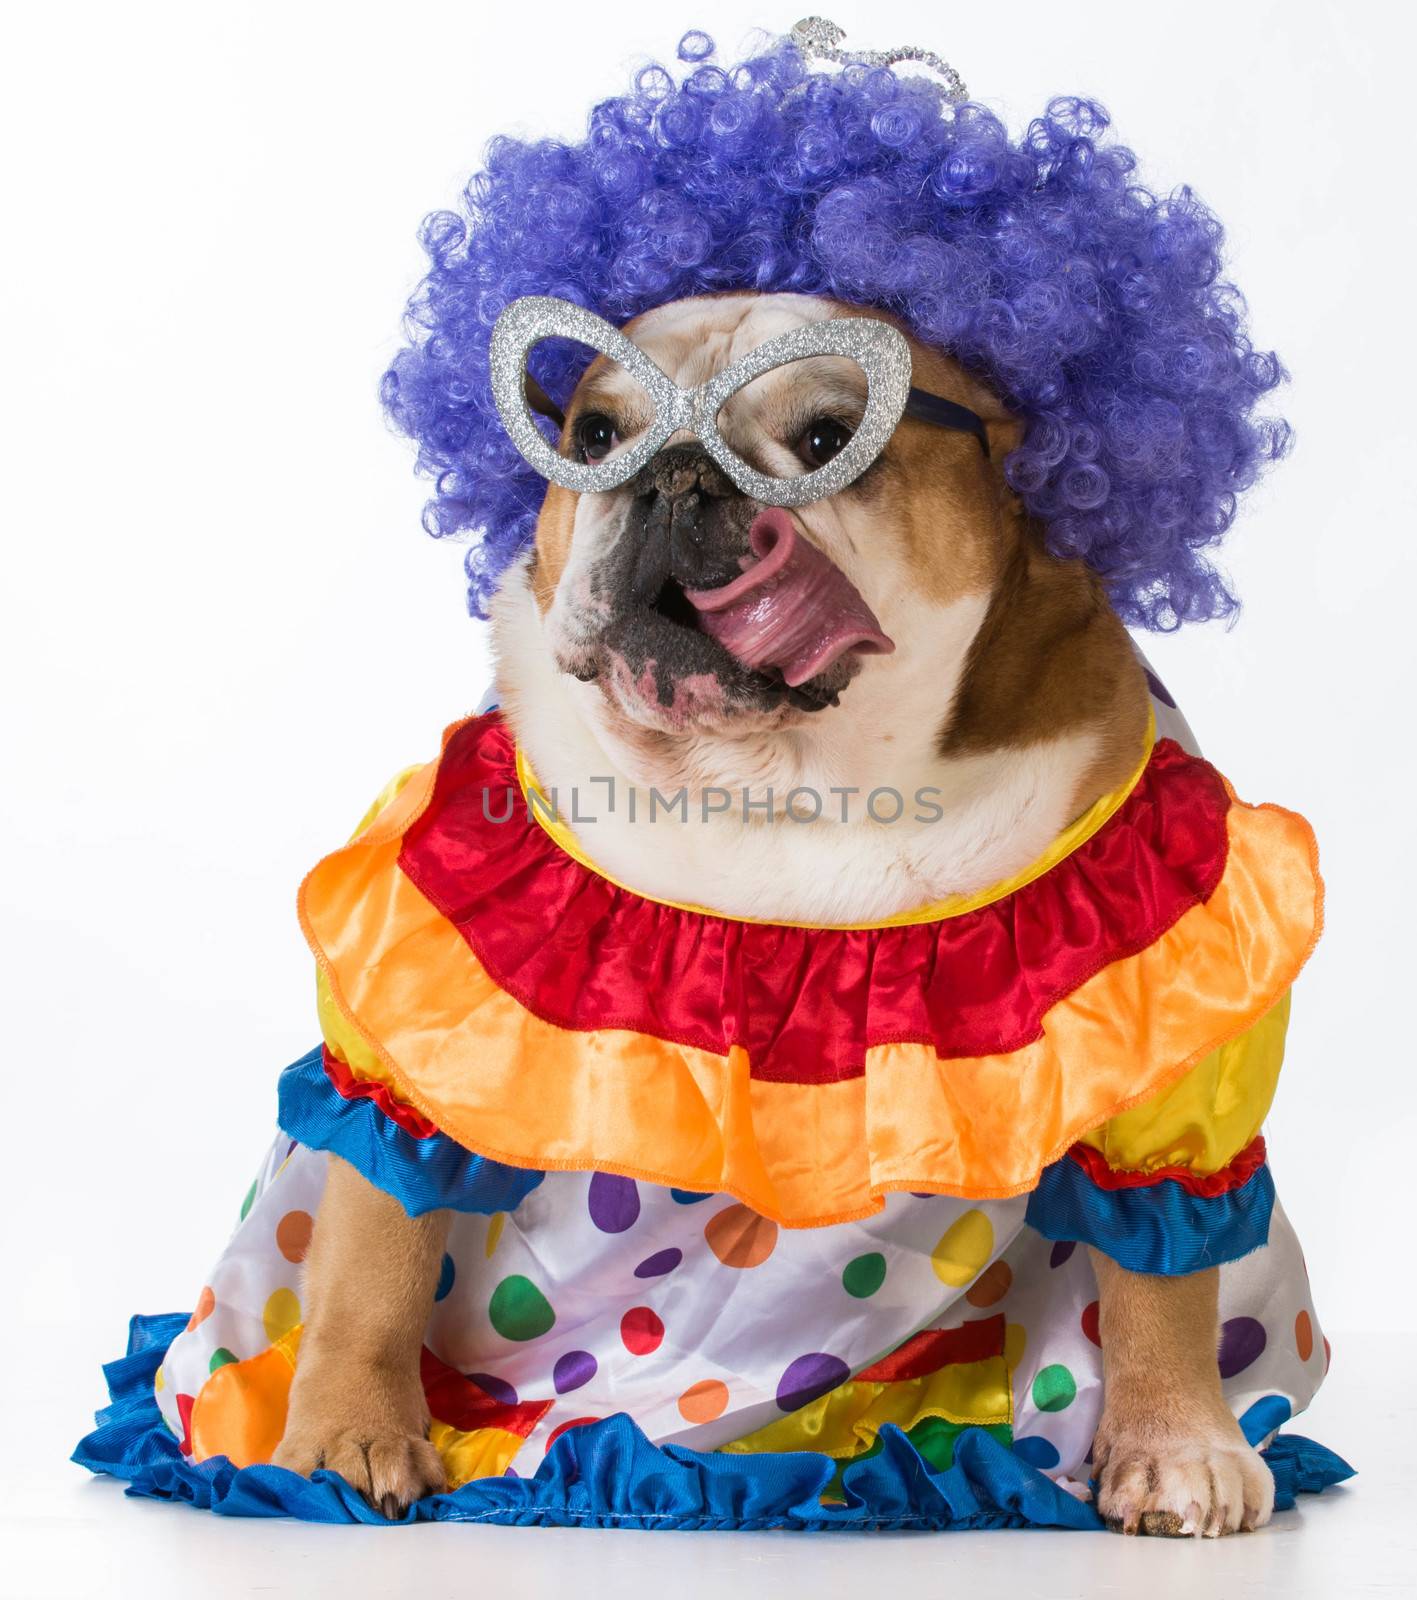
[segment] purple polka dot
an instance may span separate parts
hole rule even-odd
[[[675,1269],[683,1259],[682,1251],[678,1248],[671,1247],[655,1253],[640,1263],[634,1270],[634,1275],[641,1279],[649,1279],[664,1275]]]
[[[777,1388],[777,1404],[784,1412],[791,1412],[826,1394],[848,1378],[850,1370],[846,1363],[831,1355],[822,1353],[810,1353],[793,1360],[784,1373]]]
[[[1260,1322],[1251,1317],[1236,1317],[1225,1322],[1222,1328],[1219,1349],[1219,1368],[1221,1377],[1227,1379],[1239,1374],[1251,1365],[1265,1349],[1267,1341],[1264,1329]]]
[[[553,1385],[559,1394],[564,1394],[581,1387],[593,1378],[597,1369],[597,1363],[593,1355],[583,1350],[575,1350],[562,1355],[555,1364],[553,1371]]]
[[[1076,1242],[1068,1240],[1054,1243],[1050,1255],[1049,1265],[1053,1268],[1060,1267],[1070,1259],[1076,1248]]]
[[[590,1217],[596,1228],[605,1233],[618,1234],[630,1228],[639,1217],[640,1203],[636,1184],[633,1180],[610,1174],[597,1172],[592,1175],[589,1186],[588,1205]]]
[[[477,1385],[492,1399],[500,1404],[511,1406],[518,1405],[517,1392],[511,1384],[491,1374],[475,1373],[468,1375],[470,1381]]]

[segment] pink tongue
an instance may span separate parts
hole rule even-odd
[[[756,558],[739,577],[716,589],[684,591],[699,613],[702,629],[744,665],[756,670],[777,668],[788,686],[799,686],[854,648],[863,653],[890,653],[896,648],[859,592],[823,553],[798,536],[791,517],[780,508],[762,510],[749,531],[750,546]]]

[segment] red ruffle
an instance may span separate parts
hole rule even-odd
[[[487,715],[462,727],[445,751],[430,804],[403,839],[399,865],[424,896],[456,927],[495,982],[537,1016],[567,1030],[627,1029],[716,1053],[743,1046],[755,1078],[780,1082],[831,1083],[862,1074],[868,1048],[889,1043],[929,1043],[943,1060],[1011,1053],[1040,1038],[1044,1013],[1103,968],[1146,948],[1217,887],[1226,864],[1228,791],[1215,770],[1168,740],[1159,741],[1136,788],[1101,829],[1052,870],[993,904],[933,923],[868,930],[812,929],[739,921],[668,907],[619,888],[567,856],[527,813],[518,788],[512,743],[499,718]]]
[[[1146,1171],[1113,1168],[1094,1146],[1075,1144],[1068,1152],[1069,1157],[1086,1172],[1089,1180],[1099,1189],[1110,1191],[1154,1185],[1166,1181],[1173,1181],[1190,1193],[1204,1198],[1214,1198],[1244,1186],[1266,1160],[1266,1144],[1263,1135],[1258,1135],[1223,1168],[1208,1174],[1199,1174],[1186,1167],[1172,1166]]]
[[[322,1049],[322,1061],[326,1073],[336,1091],[346,1100],[365,1099],[372,1100],[382,1113],[413,1137],[420,1139],[432,1137],[440,1132],[436,1124],[396,1097],[387,1084],[377,1080],[357,1078],[348,1065],[333,1054],[327,1045]]]

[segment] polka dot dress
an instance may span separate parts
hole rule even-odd
[[[872,1451],[881,1418],[927,1441],[964,1424],[995,1429],[1023,1460],[1056,1478],[1083,1481],[1103,1393],[1096,1284],[1086,1249],[1048,1241],[1024,1223],[1025,1199],[987,1202],[898,1194],[869,1220],[807,1230],[785,1230],[730,1199],[596,1174],[551,1174],[509,1214],[454,1216],[425,1338],[425,1382],[464,1383],[485,1407],[462,1428],[441,1422],[433,1388],[434,1434],[456,1483],[485,1469],[531,1473],[563,1431],[623,1411],[654,1441],[705,1450],[824,1449],[845,1459]],[[235,1233],[201,1290],[188,1328],[173,1343],[158,1375],[157,1398],[167,1423],[195,1458],[222,1453],[240,1465],[268,1459],[279,1439],[302,1326],[300,1271],[324,1185],[326,1156],[281,1138],[262,1168]],[[1296,1240],[1277,1206],[1265,1246],[1221,1269],[1220,1374],[1231,1409],[1274,1428],[1309,1402],[1328,1362]],[[467,1444],[496,1434],[506,1446],[493,1458]]]

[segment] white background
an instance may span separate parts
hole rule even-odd
[[[789,27],[795,14],[729,0],[682,11],[659,0],[496,7],[473,4],[31,5],[8,15],[0,110],[6,168],[1,402],[5,861],[0,882],[9,1113],[4,1160],[4,1381],[27,1411],[24,1488],[5,1499],[42,1520],[79,1474],[60,1463],[100,1397],[96,1362],[119,1351],[127,1312],[188,1306],[228,1228],[273,1124],[275,1073],[315,1038],[312,972],[291,908],[298,877],[344,833],[391,771],[432,752],[441,726],[473,705],[487,681],[484,631],[464,615],[459,550],[425,538],[409,446],[384,428],[375,391],[422,261],[414,230],[425,211],[452,203],[494,130],[576,132],[592,100],[621,90],[634,63],[671,54],[684,27],[706,24],[730,58],[754,26]],[[1297,994],[1291,1052],[1269,1133],[1280,1191],[1301,1235],[1340,1373],[1345,1330],[1412,1331],[1417,1315],[1406,1241],[1417,1118],[1414,1094],[1413,652],[1413,234],[1407,165],[1413,27],[1394,7],[1287,3],[874,4],[831,7],[856,43],[934,47],[1017,128],[1058,90],[1099,95],[1157,187],[1189,181],[1229,224],[1232,271],[1252,303],[1257,341],[1278,349],[1295,377],[1282,402],[1299,435],[1295,455],[1249,500],[1224,557],[1246,601],[1241,621],[1146,643],[1208,750],[1246,796],[1300,808],[1317,826],[1330,893],[1328,933]]]

